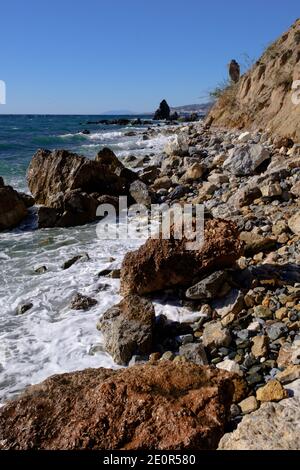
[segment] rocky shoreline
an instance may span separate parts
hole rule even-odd
[[[134,156],[121,163],[109,149],[105,149],[92,161],[65,151],[38,151],[33,158],[28,173],[29,186],[37,203],[42,204],[39,209],[40,227],[71,226],[96,220],[96,204],[125,195],[133,202],[202,203],[205,207],[205,245],[197,252],[186,252],[179,240],[149,240],[136,251],[127,254],[119,271],[100,273],[100,277],[111,275],[120,278],[121,292],[125,299],[102,315],[97,326],[103,335],[106,348],[119,365],[131,365],[125,371],[89,370],[52,377],[0,409],[0,449],[52,448],[195,449],[288,448],[299,449],[299,420],[295,410],[300,403],[300,265],[299,261],[300,231],[300,146],[291,140],[275,137],[267,131],[244,132],[210,128],[202,121],[147,132],[168,132],[172,137],[161,155],[137,162]],[[188,308],[192,312],[186,322],[172,322],[162,315],[156,316],[152,301],[159,296]],[[96,304],[88,297],[76,297],[72,308],[85,310]],[[52,394],[65,396],[60,409],[53,409]],[[252,429],[259,422],[260,440]],[[286,429],[286,421],[290,415],[293,425]]]

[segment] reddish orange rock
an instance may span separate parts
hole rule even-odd
[[[232,375],[226,372],[190,363],[175,363],[168,361],[142,365],[116,371],[103,369],[89,369],[79,372],[53,376],[39,385],[31,387],[19,398],[0,409],[0,449],[169,449],[173,450],[186,449],[215,449],[224,432],[232,400],[233,390]]]
[[[242,253],[242,243],[239,239],[239,232],[234,222],[217,219],[213,219],[205,221],[204,238],[204,243],[200,250],[186,250],[186,239],[178,240],[171,238],[170,240],[150,239],[136,251],[127,253],[122,264],[121,275],[121,290],[123,294],[135,293],[141,295],[179,285],[189,285],[197,275],[201,274],[208,270],[217,270],[232,266]]]

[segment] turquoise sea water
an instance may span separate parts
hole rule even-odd
[[[105,119],[113,120],[120,118],[134,119],[139,117],[149,120],[149,116],[85,116],[75,115],[71,116],[55,115],[0,115],[0,174],[8,184],[12,184],[18,189],[26,189],[25,175],[29,163],[35,151],[39,148],[46,148],[50,149],[63,148],[80,153],[91,158],[104,146],[109,145],[120,157],[127,154],[130,150],[139,152],[142,147],[141,134],[137,138],[125,136],[126,132],[134,130],[140,133],[148,126],[138,126],[138,127],[113,125],[87,124],[88,121],[97,121]],[[88,128],[90,135],[83,135],[78,132]]]

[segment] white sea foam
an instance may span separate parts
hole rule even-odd
[[[92,140],[105,140],[114,139],[120,137],[124,135],[124,133],[119,131],[114,131],[112,132],[99,132],[88,135],[88,138]]]
[[[0,297],[1,301],[0,318],[0,403],[15,395],[28,385],[37,383],[53,374],[83,369],[89,367],[117,367],[110,356],[103,350],[101,333],[96,329],[96,323],[105,310],[120,300],[118,280],[98,276],[99,271],[111,267],[118,267],[127,251],[138,246],[141,241],[123,241],[99,240],[96,236],[96,226],[92,224],[81,227],[65,229],[49,229],[29,231],[27,222],[20,228],[10,232],[0,234]],[[140,136],[135,136],[131,141],[121,132],[110,141],[120,158],[127,153],[142,155],[149,152],[159,152],[169,138],[164,136],[159,136],[147,141],[140,141]],[[71,310],[69,306],[71,298],[77,291],[96,299],[99,303],[87,312]],[[169,318],[178,319],[182,318],[183,310],[176,306],[163,306],[156,302],[156,313],[165,312]],[[66,271],[61,268],[63,262],[82,252],[88,252],[90,260],[76,263]],[[16,311],[19,306],[30,302],[34,306],[23,315],[17,315]],[[47,266],[47,272],[39,275],[35,273],[36,266]],[[79,142],[74,150],[80,153],[83,146]],[[114,262],[110,262],[110,257],[116,258]],[[127,148],[132,143],[134,150]]]

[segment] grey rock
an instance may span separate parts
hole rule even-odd
[[[243,308],[244,304],[244,295],[240,290],[236,289],[232,289],[224,298],[215,300],[212,304],[212,308],[216,311],[219,316],[223,318],[229,314],[238,315]]]
[[[222,326],[221,322],[210,322],[205,324],[204,328],[203,337],[203,345],[208,348],[212,348],[227,347],[230,345],[232,339],[229,330]]]
[[[94,299],[84,295],[77,293],[72,299],[71,301],[70,308],[74,310],[89,310],[89,309],[97,304],[97,300]]]
[[[103,333],[105,348],[112,356],[116,363],[123,365],[127,365],[133,355],[139,355],[143,356],[151,353],[152,343],[152,338],[155,316],[155,312],[152,303],[147,300],[136,295],[130,295],[125,297],[122,301],[105,312],[96,327]]]
[[[28,303],[26,304],[22,304],[18,306],[17,311],[16,310],[17,315],[21,315],[25,313],[33,307],[33,304],[32,303]]]
[[[223,167],[231,171],[234,175],[239,176],[243,176],[252,175],[256,169],[258,167],[266,160],[270,158],[270,154],[268,149],[259,144],[249,145],[247,144],[240,147],[232,149],[229,156],[224,163]]]
[[[191,344],[186,344],[180,347],[179,352],[180,355],[185,356],[187,360],[193,362],[198,365],[207,365],[208,361],[205,350],[202,344],[200,343],[189,343]]]
[[[136,180],[130,185],[129,192],[137,204],[145,205],[147,207],[151,205],[152,200],[151,195],[146,184],[142,181]]]
[[[209,276],[203,279],[195,285],[189,288],[186,292],[186,298],[193,300],[201,300],[210,299],[221,296],[226,294],[230,288],[229,284],[225,285],[228,278],[228,274],[224,271],[216,271]],[[221,288],[225,287],[225,289]]]
[[[63,263],[62,268],[64,270],[69,269],[71,266],[79,261],[84,262],[84,261],[88,261],[90,259],[88,254],[86,253],[81,254],[77,255]]]
[[[34,272],[37,274],[42,274],[46,272],[47,271],[47,267],[45,266],[41,266],[36,268],[35,268]]]
[[[284,322],[277,322],[267,327],[266,330],[267,334],[271,341],[274,341],[283,336],[288,332],[288,329]]]

